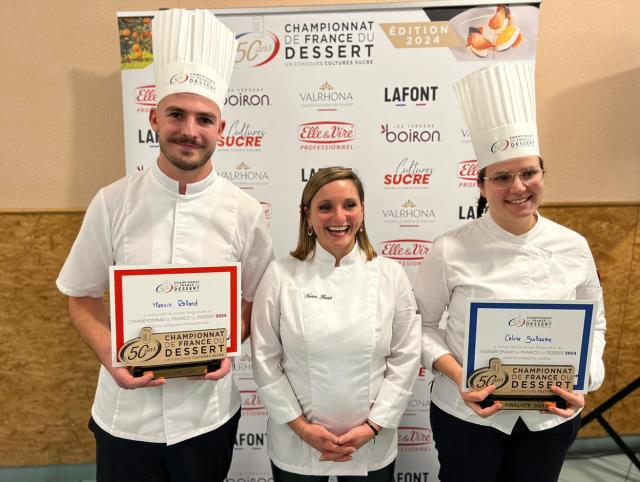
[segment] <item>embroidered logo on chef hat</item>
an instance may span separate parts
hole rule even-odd
[[[234,34],[207,10],[172,9],[158,12],[152,22],[153,40],[154,68],[156,83],[156,103],[168,95],[176,93],[192,93],[201,95],[215,102],[222,111],[233,69],[237,46]]]
[[[480,170],[491,164],[513,158],[531,155],[539,156],[539,147],[536,120],[534,65],[530,63],[499,63],[472,73],[455,84],[454,89],[466,124],[470,131],[472,141]]]

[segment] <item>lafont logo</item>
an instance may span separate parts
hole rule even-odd
[[[400,87],[384,87],[384,103],[392,103],[399,107],[403,107],[413,103],[416,106],[426,106],[427,103],[436,101],[438,86],[404,86]]]
[[[183,83],[189,80],[189,78],[188,74],[183,73],[179,73],[172,76],[169,81],[170,85],[174,85]]]

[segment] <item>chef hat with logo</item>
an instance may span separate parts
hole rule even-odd
[[[513,158],[532,155],[539,156],[539,149],[536,120],[535,86],[534,79],[534,65],[530,63],[498,63],[474,72],[457,82],[454,87],[466,124],[469,129],[479,168],[482,169],[494,163]]]
[[[158,12],[152,22],[154,66],[156,85],[156,100],[158,104],[165,96],[176,93],[192,93],[201,95],[217,103],[218,107],[222,110],[234,63],[237,46],[234,34],[211,13],[206,10],[171,9]]]

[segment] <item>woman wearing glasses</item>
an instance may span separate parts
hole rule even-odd
[[[431,397],[430,419],[441,468],[439,475],[441,482],[458,481],[554,481],[558,479],[564,458],[580,427],[579,412],[584,405],[584,396],[555,387],[551,390],[566,401],[566,408],[550,406],[543,412],[532,410],[503,410],[499,401],[487,406],[481,402],[494,390],[495,386],[469,392],[462,392],[462,367],[467,299],[505,299],[594,300],[598,302],[588,388],[593,391],[601,385],[604,377],[603,355],[605,323],[602,294],[593,258],[586,241],[582,236],[541,216],[537,211],[544,193],[544,165],[539,153],[535,120],[535,98],[532,64],[510,63],[495,65],[470,74],[456,85],[456,93],[471,135],[479,165],[480,211],[487,210],[484,216],[436,239],[417,276],[415,292],[423,320],[423,366],[432,368],[435,376]],[[443,329],[439,325],[444,312],[446,325]]]

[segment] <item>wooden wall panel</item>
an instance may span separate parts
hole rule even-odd
[[[0,466],[42,465],[90,462],[94,460],[93,438],[86,426],[95,388],[98,364],[90,350],[81,342],[68,321],[65,298],[55,288],[55,280],[80,226],[83,213],[0,213],[0,340],[0,397],[3,416],[0,426]],[[640,298],[636,295],[640,289],[640,205],[599,207],[547,207],[542,210],[544,215],[576,230],[586,236],[592,248],[604,287],[608,327],[605,357],[607,376],[602,388],[587,397],[587,411],[600,403],[638,376],[640,363]],[[640,412],[640,393],[635,393],[605,416],[621,434],[640,434],[640,418],[628,415]],[[606,436],[596,422],[581,431],[581,436]]]

